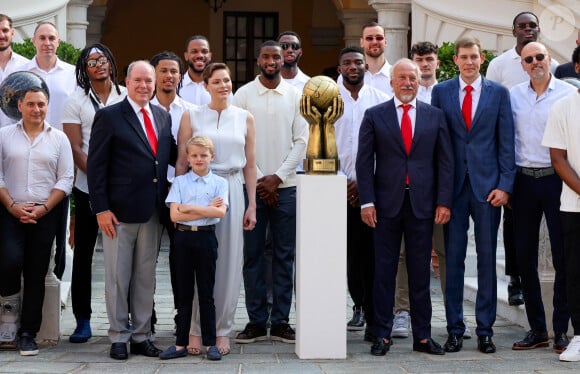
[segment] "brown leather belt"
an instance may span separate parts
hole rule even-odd
[[[180,231],[215,231],[215,225],[199,226],[193,226],[176,223],[175,228]]]

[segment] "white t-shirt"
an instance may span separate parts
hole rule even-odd
[[[543,138],[542,145],[547,147],[566,150],[568,160],[573,170],[580,174],[580,123],[578,119],[580,118],[580,93],[577,91],[555,103],[551,108]],[[560,211],[569,212],[580,212],[580,196],[575,192],[565,183],[563,183]]]

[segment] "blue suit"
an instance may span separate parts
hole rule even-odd
[[[160,223],[169,219],[169,213],[164,201],[168,191],[167,182],[167,166],[176,157],[176,147],[171,131],[171,118],[167,112],[154,105],[150,105],[158,142],[155,156],[146,134],[132,106],[127,99],[100,110],[95,115],[89,146],[87,169],[90,202],[95,215],[109,210],[117,217],[119,224],[114,226],[117,234],[114,239],[103,234],[103,245],[105,265],[105,293],[110,326],[109,337],[113,343],[132,341],[138,343],[150,338],[155,280],[155,268],[161,233]],[[130,297],[132,330],[128,329],[128,297]]]
[[[493,189],[499,189],[511,194],[515,178],[514,129],[509,93],[506,88],[482,77],[481,93],[471,126],[468,132],[461,111],[459,77],[440,83],[434,87],[432,95],[432,105],[441,108],[444,112],[449,126],[454,153],[455,174],[454,183],[454,198],[450,221],[446,231],[446,260],[447,264],[446,305],[447,328],[449,333],[460,335],[464,334],[463,309],[464,266],[470,215],[474,222],[477,257],[478,287],[476,303],[477,336],[493,336],[492,327],[495,321],[497,296],[496,261],[497,235],[501,210],[485,201]]]
[[[356,164],[357,181],[361,206],[373,202],[378,216],[375,232],[375,276],[373,296],[375,313],[375,333],[377,337],[390,338],[392,327],[395,284],[402,235],[407,245],[407,268],[409,275],[409,292],[414,341],[431,337],[431,304],[429,287],[430,277],[429,269],[433,223],[436,205],[451,207],[453,171],[452,152],[447,125],[442,111],[417,100],[415,125],[410,152],[407,156],[393,99],[370,108],[365,113],[359,133],[359,145]],[[405,189],[407,173],[409,178],[409,188]]]

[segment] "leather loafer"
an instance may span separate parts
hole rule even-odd
[[[128,357],[127,348],[126,343],[118,342],[116,343],[112,343],[110,350],[110,357],[117,360],[126,360]]]
[[[478,349],[483,353],[489,354],[490,353],[494,353],[496,352],[496,348],[492,340],[492,336],[479,336],[478,339]]]
[[[146,340],[140,343],[131,342],[130,347],[130,354],[143,355],[149,357],[158,357],[162,351],[153,345],[153,344],[150,340]]]
[[[444,349],[441,346],[441,345],[436,342],[431,338],[428,338],[426,342],[425,343],[419,342],[421,341],[415,342],[413,344],[413,350],[415,351],[436,355],[444,355],[445,353]]]
[[[389,351],[390,347],[393,343],[392,344],[392,339],[388,339],[388,343],[384,341],[388,338],[376,338],[376,340],[375,341],[371,347],[371,354],[377,356],[383,356]]]
[[[446,342],[444,345],[444,351],[447,352],[459,352],[462,348],[463,340],[463,336],[458,334],[449,334]]]
[[[554,336],[554,341],[553,348],[556,353],[561,353],[565,350],[569,343],[569,340],[566,334],[567,333],[555,333]]]
[[[549,341],[547,332],[541,332],[530,330],[524,339],[520,341],[513,343],[512,350],[528,350],[541,347],[549,347]]]

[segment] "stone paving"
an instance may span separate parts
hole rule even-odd
[[[511,351],[511,344],[525,335],[525,329],[500,319],[496,322],[494,340],[499,350],[496,354],[486,355],[477,351],[477,339],[465,340],[462,352],[440,356],[433,356],[412,351],[412,338],[396,339],[389,353],[382,358],[369,355],[370,345],[362,340],[362,332],[351,332],[347,333],[348,357],[343,360],[300,360],[294,352],[294,345],[267,341],[245,345],[232,344],[232,352],[216,363],[201,356],[163,361],[157,359],[131,355],[127,361],[117,361],[109,358],[108,353],[110,345],[107,335],[108,325],[105,308],[102,252],[97,251],[94,258],[93,287],[93,314],[91,322],[94,336],[87,344],[70,344],[67,338],[74,329],[74,321],[70,299],[63,313],[61,328],[63,337],[57,346],[41,346],[39,355],[34,357],[20,357],[17,352],[0,352],[0,373],[184,373],[189,372],[212,373],[356,373],[547,373],[580,372],[580,363],[562,363],[550,347],[527,351]],[[163,349],[174,343],[172,298],[170,289],[167,251],[161,251],[157,271],[157,290],[155,298],[158,317],[156,345]],[[433,338],[443,344],[446,338],[444,309],[438,279],[432,277],[433,321]],[[242,288],[235,320],[236,329],[242,329],[247,321]],[[475,323],[473,304],[466,302],[465,307],[467,321],[474,333]],[[349,300],[346,306],[350,318],[352,304]],[[294,325],[295,319],[292,313],[290,322]]]

